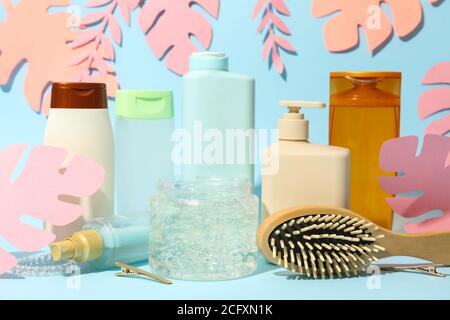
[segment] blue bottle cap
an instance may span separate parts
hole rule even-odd
[[[228,71],[228,58],[226,54],[221,52],[198,52],[194,53],[190,56],[189,63],[189,67],[190,71],[201,70],[217,70]]]

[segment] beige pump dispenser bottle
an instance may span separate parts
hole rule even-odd
[[[284,100],[279,103],[289,111],[278,121],[278,141],[264,150],[262,173],[262,186],[263,218],[279,210],[295,206],[312,206],[317,205],[347,208],[349,201],[349,180],[350,150],[343,148],[309,143],[309,121],[304,119],[304,114],[299,111],[304,107],[317,108],[324,108],[326,104],[318,102],[290,101]]]

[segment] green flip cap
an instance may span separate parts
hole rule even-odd
[[[174,114],[173,107],[173,95],[171,91],[138,90],[118,90],[116,94],[116,115],[122,117],[134,119],[152,120],[173,118]]]

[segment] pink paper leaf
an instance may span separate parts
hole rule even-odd
[[[135,10],[140,4],[143,1],[139,0],[128,0],[129,7],[131,11]]]
[[[110,40],[107,36],[103,34],[101,37],[101,42],[100,44],[103,51],[102,57],[107,60],[113,61],[115,58],[115,51],[113,46]]]
[[[263,17],[257,29],[257,33],[261,33],[266,27],[270,26],[271,22],[271,14],[266,11],[266,12]]]
[[[287,16],[290,16],[290,12],[287,6],[285,5],[284,0],[271,0],[271,3],[276,10],[280,13]]]
[[[117,21],[115,17],[112,15],[110,15],[108,23],[109,29],[112,35],[115,42],[119,45],[123,44],[122,43],[122,32],[120,26]]]
[[[105,13],[103,12],[91,12],[82,17],[81,20],[81,24],[86,26],[98,23],[99,22],[105,18]]]
[[[432,85],[446,84],[447,85],[444,87],[431,88],[420,95],[418,105],[418,112],[421,119],[425,119],[437,113],[450,109],[450,62],[448,61],[436,65],[429,70],[423,79],[421,83]],[[444,116],[428,125],[425,131],[425,134],[435,134],[444,135],[450,132],[450,115],[444,115]]]
[[[274,45],[273,40],[271,39],[268,40],[267,39],[263,45],[262,57],[264,59],[262,60],[266,60],[268,56],[271,52]],[[270,38],[270,35],[269,36]]]
[[[259,15],[261,14],[262,10],[266,8],[267,6],[267,0],[258,0],[256,4],[253,12],[252,17],[254,19]]]
[[[111,3],[112,0],[89,0],[85,5],[85,7],[97,7],[104,6],[110,3]]]
[[[369,51],[372,52],[381,47],[389,38],[393,29],[396,35],[403,38],[409,36],[415,32],[419,26],[423,17],[422,6],[420,0],[359,0],[355,1],[341,0],[313,0],[312,7],[312,15],[317,18],[326,16],[338,12],[325,23],[324,32],[325,44],[329,51],[334,52],[339,52],[348,50],[354,48],[358,45],[359,41],[358,27],[361,27],[365,33]],[[388,13],[381,8],[381,3],[385,3],[389,8],[392,13],[392,25]],[[432,4],[438,0],[431,0]]]
[[[95,67],[100,73],[100,75],[105,76],[109,75],[108,74],[108,68],[103,58],[98,55],[97,54],[94,58],[94,63]]]
[[[192,8],[193,3],[197,5],[213,17],[218,18],[220,1],[218,0],[179,0],[175,1],[155,0],[145,2],[145,3],[140,13],[139,20],[142,31],[146,34],[146,39],[149,46],[158,59],[162,59],[166,56],[166,65],[168,69],[180,75],[186,73],[188,69],[188,58],[194,52],[198,51],[198,49],[190,37],[195,36],[203,48],[209,49],[212,41],[212,28],[207,19],[196,10]]]
[[[59,197],[64,195],[74,197],[87,197],[93,195],[100,187],[104,178],[104,169],[94,162],[86,158],[79,156],[73,157],[67,165],[63,174],[60,169],[67,156],[67,151],[59,148],[44,146],[36,147],[32,150],[25,166],[15,181],[10,181],[27,147],[23,145],[11,145],[0,151],[0,215],[2,219],[0,226],[0,236],[17,248],[30,253],[41,249],[53,241],[56,237],[50,233],[23,223],[20,219],[25,215],[30,216],[51,224],[61,226],[71,223],[81,216],[84,210],[81,206],[63,201]],[[10,254],[0,248],[0,275],[16,265],[16,259]]]
[[[269,11],[264,16],[257,30],[258,33],[260,33],[267,27],[271,24],[277,28],[280,31],[286,34],[286,35],[290,35],[290,32],[286,24],[277,16],[273,14]]]
[[[277,12],[287,16],[291,15],[283,0],[258,0],[253,13],[253,18],[256,18],[263,10],[262,19],[257,29],[257,33],[261,33],[265,30],[267,30],[264,41],[262,55],[264,61],[270,56],[272,62],[276,70],[280,75],[284,75],[285,67],[280,54],[280,48],[292,54],[296,54],[296,49],[287,39],[281,36],[281,33],[287,35],[291,34],[287,26],[280,17],[275,14]],[[281,32],[280,34],[276,34],[277,30]]]
[[[130,9],[128,1],[119,1],[119,3],[118,4],[120,13],[127,25],[130,25]]]
[[[81,53],[73,57],[70,62],[70,66],[75,66],[80,64],[87,60],[89,57],[89,52],[81,52]]]
[[[280,31],[287,35],[289,35],[291,34],[287,26],[280,17],[277,16],[273,14],[270,14],[270,19],[275,27]]]
[[[107,84],[107,91],[108,97],[114,97],[119,86],[117,80],[113,66],[111,63],[107,63],[103,60],[113,61],[115,59],[110,59],[111,52],[108,52],[107,43],[96,40],[91,42],[86,45],[74,50],[74,55],[81,55],[85,52],[87,52],[89,57],[80,64],[81,68],[80,72],[71,81],[88,82],[101,82]],[[98,39],[102,39],[100,35]]]
[[[446,62],[439,63],[433,66],[426,74],[422,81],[423,84],[450,84],[450,61],[444,61]]]
[[[273,41],[280,47],[288,51],[295,52],[295,49],[291,43],[286,39],[276,35],[273,35]]]
[[[121,28],[114,14],[118,8],[125,21],[129,24],[130,11],[138,7],[140,1],[122,0],[90,0],[85,7],[93,7],[100,11],[89,12],[81,21],[93,21],[98,23],[87,30],[80,32],[84,35],[75,41],[74,48],[89,52],[88,57],[82,64],[83,69],[74,79],[77,81],[102,82],[107,84],[108,97],[114,97],[115,93],[119,86],[113,64],[116,56],[114,47],[111,41],[105,33],[107,29],[117,45],[122,45],[122,33]],[[87,26],[92,25],[92,23],[86,23]]]
[[[450,230],[450,167],[447,161],[450,151],[450,137],[435,135],[425,135],[423,145],[420,155],[415,156],[418,145],[418,138],[415,136],[403,137],[386,141],[383,145],[380,152],[380,165],[383,170],[393,172],[399,172],[405,175],[379,177],[380,183],[385,192],[398,195],[396,197],[386,199],[394,211],[406,218],[417,217],[433,210],[441,210],[444,216],[433,220],[434,222],[423,223],[419,225],[409,225],[405,228],[409,233],[413,230],[425,232],[436,230]],[[420,192],[420,195],[409,196],[399,195],[408,192]]]
[[[274,65],[278,73],[280,74],[282,73],[284,69],[284,65],[279,55],[278,51],[276,47],[272,47],[272,57]]]
[[[97,34],[96,30],[88,30],[84,31],[80,31],[78,36],[71,44],[72,48],[77,48],[83,46],[92,41],[96,38],[98,33]]]
[[[49,107],[48,102],[48,89],[52,81],[72,81],[83,69],[83,64],[71,65],[74,53],[67,43],[75,40],[77,33],[68,28],[68,23],[71,19],[71,14],[60,10],[50,14],[49,9],[55,6],[67,6],[71,5],[71,0],[25,0],[17,1],[15,6],[11,0],[3,0],[7,10],[5,19],[0,24],[0,85],[5,85],[12,80],[16,70],[24,60],[28,66],[21,66],[27,69],[24,86],[24,94],[30,106],[37,112],[47,113]]]

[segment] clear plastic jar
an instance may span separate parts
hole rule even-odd
[[[150,226],[149,262],[151,268],[157,273],[174,279],[195,280],[224,280],[242,277],[250,274],[257,268],[257,249],[255,240],[258,223],[258,198],[251,193],[251,185],[248,180],[239,178],[217,178],[213,177],[191,178],[178,177],[160,181],[159,192],[151,199]]]

